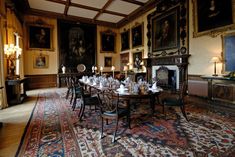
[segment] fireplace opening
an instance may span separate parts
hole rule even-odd
[[[179,88],[179,71],[178,67],[173,65],[168,65],[170,66],[153,66],[152,73],[152,78],[157,80],[157,84],[163,88],[168,89],[178,90]]]
[[[156,78],[158,81],[158,85],[164,88],[171,89],[176,89],[176,71],[174,70],[168,70],[168,74],[166,79],[162,80],[161,76],[159,79],[158,75],[159,77],[157,70],[156,72],[157,76]]]

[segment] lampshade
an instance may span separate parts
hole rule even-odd
[[[215,56],[211,58],[210,62],[217,63],[221,62],[221,61],[220,57],[216,56]]]
[[[115,69],[114,65],[113,67],[112,65],[111,70],[114,71]]]

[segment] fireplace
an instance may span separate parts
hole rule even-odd
[[[167,56],[155,57],[149,58],[145,60],[145,65],[147,68],[147,75],[148,81],[151,81],[156,78],[157,80],[158,78],[158,84],[163,87],[167,87],[173,90],[177,90],[179,89],[181,84],[183,81],[187,81],[187,71],[189,54],[185,54],[183,55],[177,55]],[[159,73],[160,71],[160,75]]]
[[[179,68],[175,65],[166,65],[162,66],[158,65],[156,66],[152,66],[152,79],[154,79],[158,80],[158,85],[164,87],[178,90],[179,88]]]

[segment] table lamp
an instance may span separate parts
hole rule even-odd
[[[218,74],[216,72],[216,64],[220,62],[221,62],[221,61],[220,57],[216,56],[214,57],[212,57],[210,61],[210,62],[214,63],[214,74],[211,76],[218,76]]]

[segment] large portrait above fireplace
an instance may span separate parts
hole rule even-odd
[[[77,72],[76,68],[78,64],[83,64],[85,65],[87,70],[91,71],[92,66],[95,65],[96,60],[96,30],[96,26],[95,25],[80,23],[79,24],[66,21],[62,20],[58,20],[58,27],[59,49],[60,53],[59,58],[59,63],[60,67],[64,66],[72,72]]]
[[[154,16],[156,17],[152,18],[152,50],[153,52],[157,51],[170,49],[177,48],[179,44],[178,34],[179,30],[178,21],[178,11],[177,9],[173,9],[165,14],[158,16]]]

